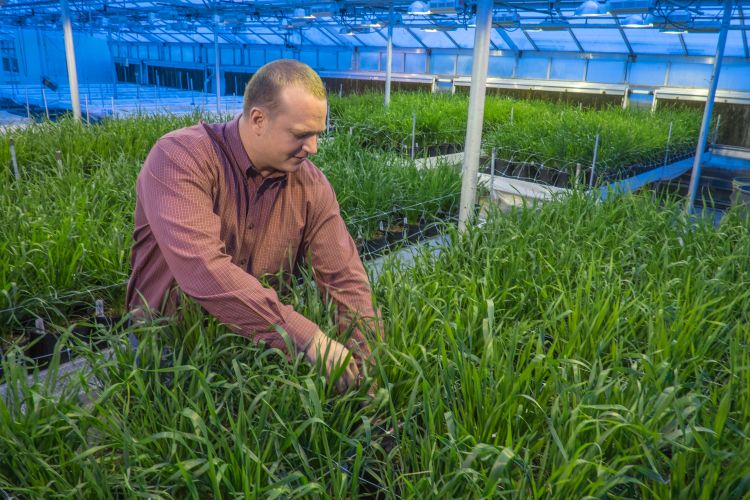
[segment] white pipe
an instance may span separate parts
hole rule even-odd
[[[63,28],[67,67],[73,115],[76,120],[81,121],[81,109],[77,76],[75,55],[73,39],[72,28],[69,11],[68,0],[61,0],[61,15]]]
[[[214,37],[215,59],[215,75],[216,97],[216,102],[217,114],[221,114],[221,92],[220,69],[220,56],[218,38],[218,27],[214,26]]]
[[[473,214],[476,195],[484,109],[486,90],[489,50],[490,32],[493,4],[493,0],[479,0],[477,7],[475,35],[468,116],[463,167],[463,174],[459,215],[459,230],[464,230],[469,220]]]
[[[393,58],[393,20],[392,9],[389,17],[387,43],[386,73],[384,106],[389,108],[391,97],[392,62]]]

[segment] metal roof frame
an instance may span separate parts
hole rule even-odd
[[[447,29],[455,27],[474,29],[469,26],[476,2],[468,1],[452,15],[417,16],[408,14],[409,0],[347,0],[335,2],[337,12],[330,16],[306,20],[293,19],[293,8],[308,8],[333,3],[310,0],[289,1],[273,0],[256,0],[251,3],[238,0],[69,0],[73,29],[105,34],[111,33],[121,39],[145,38],[167,43],[213,43],[212,33],[219,26],[220,43],[243,44],[263,43],[273,45],[283,41],[291,46],[290,38],[297,38],[302,45],[309,44],[334,47],[385,46],[388,40],[381,29],[356,31],[353,37],[338,33],[342,27],[355,26],[364,21],[387,21],[390,10],[396,14],[396,29],[402,29],[420,48],[466,48],[447,31],[432,34],[428,43],[417,31],[438,27]],[[636,45],[631,38],[636,30],[623,27],[618,15],[590,18],[574,15],[581,0],[518,0],[495,2],[494,14],[518,13],[522,24],[514,29],[522,31],[524,42],[522,47],[512,28],[495,28],[491,31],[501,37],[491,42],[491,49],[498,50],[500,39],[516,54],[526,50],[545,52],[562,47],[573,52],[592,52],[591,37],[588,42],[581,39],[586,29],[613,30],[623,47],[620,51],[614,37],[608,37],[611,51],[635,57],[652,51],[643,52],[644,37]],[[0,25],[37,27],[43,29],[59,29],[60,4],[58,0],[6,0],[0,10]],[[667,17],[678,10],[688,10],[698,21],[713,22],[722,16],[723,4],[720,0],[655,0],[653,13]],[[730,30],[739,30],[744,57],[750,59],[745,8],[750,7],[750,0],[735,0]],[[694,49],[701,53],[699,38],[679,34],[676,39],[682,55],[691,56]],[[557,43],[554,35],[543,35],[547,43],[541,44],[542,35],[536,38],[529,28],[537,25],[549,33],[560,33]],[[561,28],[550,24],[559,21],[568,22]],[[663,35],[657,34],[653,45],[658,45]],[[711,36],[705,46],[716,45]]]

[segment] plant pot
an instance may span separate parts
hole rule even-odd
[[[380,236],[370,240],[365,241],[365,255],[373,256],[377,256],[382,254],[384,250],[388,248],[389,244],[385,236]]]
[[[563,171],[558,171],[554,181],[552,185],[557,187],[568,188],[570,187],[570,173]]]
[[[418,241],[421,237],[422,231],[422,227],[418,224],[408,224],[406,232],[406,240],[410,242]]]
[[[541,166],[536,169],[535,175],[534,177],[537,182],[542,183],[546,185],[554,185],[557,177],[557,171],[553,169],[547,168]]]
[[[530,165],[526,163],[520,163],[515,165],[513,170],[511,176],[521,179],[530,179]]]
[[[401,226],[392,226],[387,229],[385,237],[389,245],[396,244],[406,240],[406,230]]]
[[[736,203],[745,207],[750,207],[750,182],[746,184],[740,184],[736,186],[734,193],[736,193],[735,196]]]

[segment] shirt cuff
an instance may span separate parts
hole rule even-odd
[[[293,312],[286,321],[278,325],[285,330],[298,349],[302,352],[304,352],[313,338],[315,333],[320,329],[318,325],[297,312]]]

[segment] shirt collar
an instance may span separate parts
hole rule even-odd
[[[238,165],[247,177],[254,177],[260,174],[252,163],[241,141],[239,130],[239,122],[242,115],[240,112],[234,119],[227,123],[225,130],[225,136],[232,154],[238,163]],[[284,172],[278,172],[267,176],[264,180],[286,179],[288,174]]]

